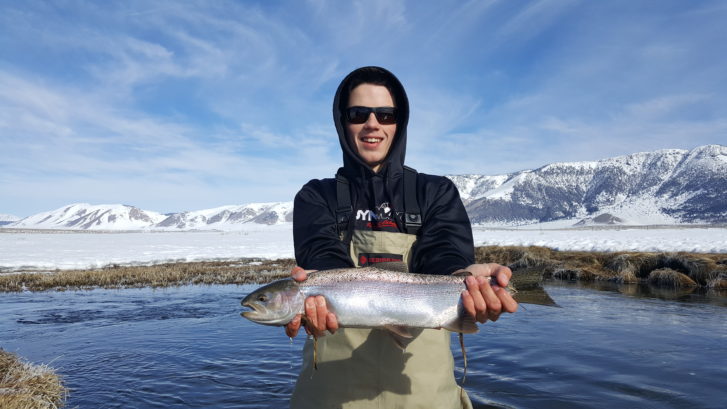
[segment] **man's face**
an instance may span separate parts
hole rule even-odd
[[[346,129],[347,135],[353,143],[359,155],[374,171],[378,172],[392,144],[397,127],[396,123],[387,125],[383,125],[378,122],[373,111],[363,124],[353,124],[346,121]],[[359,106],[375,108],[380,107],[394,107],[394,101],[388,89],[384,86],[364,83],[353,89],[349,98],[348,107]]]

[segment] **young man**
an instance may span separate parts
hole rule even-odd
[[[341,83],[334,98],[333,115],[343,154],[344,166],[339,169],[336,179],[312,180],[304,186],[295,198],[294,239],[297,267],[292,273],[295,280],[304,281],[307,271],[370,265],[380,261],[399,263],[411,272],[429,274],[450,274],[463,271],[473,273],[466,279],[467,291],[463,291],[462,302],[466,310],[480,322],[497,319],[502,311],[515,312],[517,304],[505,289],[511,274],[508,268],[495,264],[474,264],[474,249],[470,223],[455,186],[447,178],[417,173],[404,166],[409,105],[404,88],[393,74],[380,67],[363,67],[352,72]],[[401,350],[384,330],[339,328],[335,315],[328,311],[323,296],[307,298],[305,305],[306,331],[318,338],[318,371],[312,372],[312,342],[308,341],[304,350],[304,364],[291,401],[292,408],[452,408],[471,407],[469,400],[456,384],[453,373],[453,359],[449,348],[450,334],[443,330],[421,330],[405,350]],[[286,333],[293,338],[301,325],[300,315],[286,327]],[[499,285],[490,285],[489,276],[493,276]],[[324,336],[326,330],[333,335]]]

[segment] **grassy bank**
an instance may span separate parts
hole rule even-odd
[[[240,284],[268,282],[288,275],[294,264],[294,259],[271,260],[240,259],[227,261],[191,262],[169,263],[147,266],[126,266],[112,265],[100,269],[78,270],[60,270],[48,272],[28,272],[0,275],[0,291],[9,292],[27,291],[66,290],[101,288],[165,287],[192,284]]]
[[[718,290],[727,290],[727,254],[710,254],[681,252],[677,253],[623,252],[604,252],[558,251],[543,247],[484,246],[476,249],[476,259],[480,262],[494,262],[509,266],[514,271],[523,268],[537,268],[541,270],[544,278],[583,281],[608,281],[620,283],[646,283],[658,287],[678,288],[703,287]]]
[[[15,355],[0,349],[0,408],[7,409],[49,409],[63,407],[67,391],[56,374],[51,369],[44,365],[36,365],[25,362]]]
[[[475,249],[477,262],[495,262],[509,266],[514,270],[533,267],[541,269],[544,278],[585,281],[609,281],[621,283],[646,283],[659,287],[681,288],[700,287],[727,290],[727,254],[670,253],[618,252],[590,252],[558,251],[543,247],[516,247],[486,246]],[[295,263],[292,259],[269,260],[249,259],[226,261],[170,263],[147,266],[122,266],[114,265],[99,269],[83,270],[61,270],[49,272],[28,272],[0,275],[0,291],[8,292],[108,288],[161,287],[191,284],[235,284],[262,283],[286,276]]]

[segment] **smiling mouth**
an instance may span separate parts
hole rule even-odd
[[[382,142],[384,138],[374,137],[365,137],[360,139],[363,142],[369,144],[374,144]]]

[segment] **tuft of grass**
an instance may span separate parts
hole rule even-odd
[[[599,273],[589,268],[574,268],[563,268],[555,270],[552,274],[552,277],[563,280],[576,281],[595,281],[601,279]]]
[[[695,281],[685,274],[669,268],[661,268],[651,272],[648,278],[648,282],[654,285],[673,288],[682,288],[697,287],[698,285]]]
[[[0,349],[0,408],[7,409],[54,409],[63,407],[68,392],[61,382],[59,376],[55,374],[53,370],[45,365],[36,365],[23,361],[16,355]]]
[[[655,257],[649,257],[649,255],[637,254],[639,255],[629,254],[617,254],[608,259],[605,263],[604,267],[609,270],[613,271],[616,275],[615,281],[622,283],[638,283],[642,274],[642,270],[643,266],[650,263],[650,260],[655,259]],[[646,277],[651,270],[646,269],[647,272]],[[657,263],[653,263],[654,268]]]
[[[722,271],[718,271],[714,278],[707,283],[707,287],[715,290],[722,291],[727,291],[727,269],[723,269]]]

